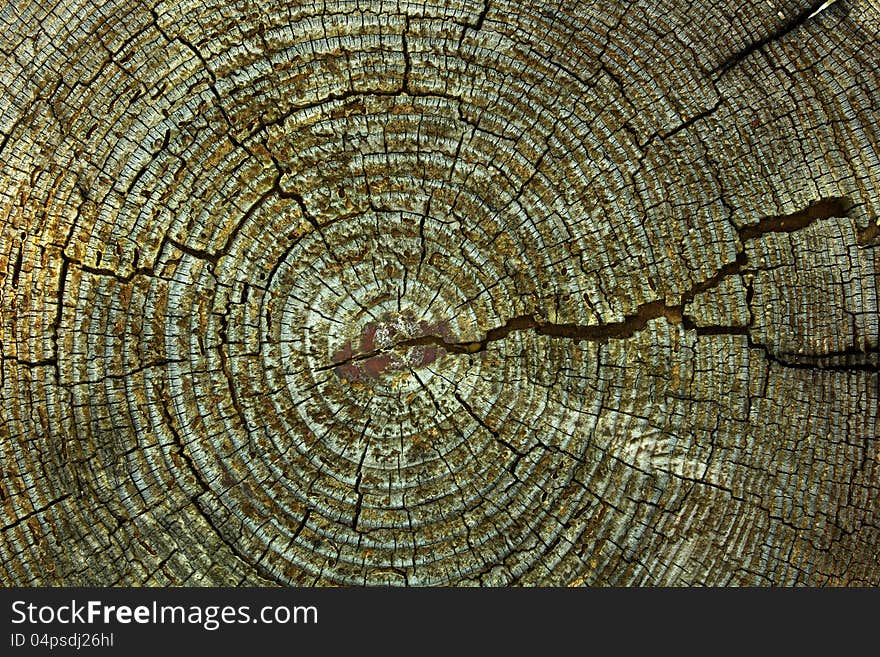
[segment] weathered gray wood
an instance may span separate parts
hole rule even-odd
[[[0,351],[0,581],[7,584],[481,584],[485,585],[880,584],[880,330],[878,326],[880,142],[880,4],[876,0],[819,2],[458,2],[444,4],[271,0],[260,2],[38,0],[4,4],[0,42]]]

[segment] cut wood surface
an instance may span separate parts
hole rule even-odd
[[[880,158],[880,1],[515,1],[181,0],[11,0],[0,7],[0,583],[13,585],[880,585]]]

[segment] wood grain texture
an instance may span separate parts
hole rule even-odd
[[[135,0],[13,0],[0,7],[0,409],[0,583],[23,585],[692,585],[880,585],[880,227],[880,1],[813,1],[466,2]]]

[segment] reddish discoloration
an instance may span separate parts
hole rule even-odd
[[[372,351],[376,348],[375,343],[375,338],[377,326],[375,322],[370,322],[365,325],[362,334],[360,344],[360,353],[366,353]]]
[[[334,370],[340,377],[350,381],[356,381],[360,379],[360,369],[358,365],[349,362],[344,364],[338,365]]]
[[[361,370],[364,376],[368,378],[376,378],[388,369],[392,364],[392,359],[390,355],[382,354],[364,360],[361,364]]]
[[[450,335],[447,322],[430,323],[423,320],[416,320],[408,313],[384,315],[380,321],[371,321],[362,326],[357,352],[352,346],[352,341],[346,341],[342,347],[332,355],[331,361],[339,364],[333,369],[339,377],[348,381],[375,380],[387,373],[404,372],[412,368],[424,367],[436,361],[442,354],[442,348],[429,344],[425,345],[397,346],[410,340],[430,335],[446,341]]]
[[[346,342],[342,349],[336,352],[332,357],[332,361],[335,363],[339,363],[350,360],[354,354],[353,353],[350,342]]]
[[[437,347],[422,347],[421,361],[418,366],[424,366],[429,364],[433,362],[437,359],[439,355]]]

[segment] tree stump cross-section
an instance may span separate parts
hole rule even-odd
[[[0,583],[14,585],[880,585],[880,2],[873,0],[734,2],[641,1],[551,3],[498,0],[380,3],[373,0],[198,0],[14,0],[0,8],[0,409]]]

